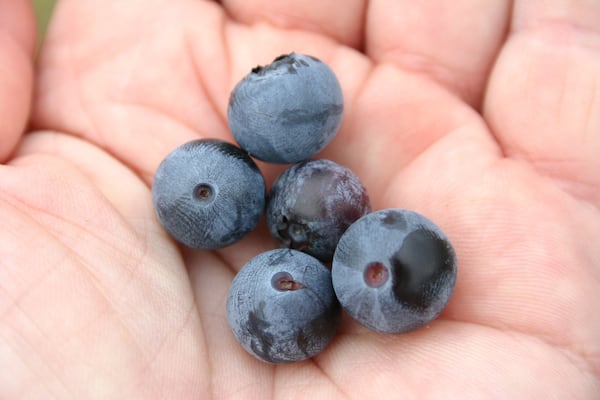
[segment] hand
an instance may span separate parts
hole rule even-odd
[[[411,1],[334,2],[276,1],[60,0],[36,68],[36,88],[30,120],[33,131],[21,137],[28,113],[33,47],[33,22],[25,0],[0,0],[0,135],[0,155],[5,162],[0,175],[0,398],[152,399],[249,398],[332,398],[505,399],[557,398],[592,399],[600,390],[600,246],[600,86],[597,79],[600,66],[600,5],[593,1],[532,0],[484,2],[476,0],[415,2]],[[230,89],[250,68],[291,50],[321,57],[336,71],[344,90],[346,108],[341,132],[322,155],[353,168],[368,188],[375,208],[408,207],[429,216],[446,231],[458,251],[459,273],[455,294],[443,315],[426,328],[400,336],[375,334],[345,318],[338,336],[324,353],[307,362],[282,366],[266,365],[249,356],[235,341],[225,319],[225,301],[232,276],[251,256],[274,246],[263,227],[238,244],[214,253],[178,248],[155,221],[149,186],[158,163],[173,147],[196,137],[219,137],[231,141],[225,116]],[[269,182],[282,169],[261,164]]]

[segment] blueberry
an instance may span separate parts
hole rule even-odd
[[[152,192],[154,205],[159,221],[174,239],[189,247],[203,249],[213,249],[225,247],[239,240],[249,232],[255,228],[264,210],[266,194],[266,188],[264,178],[254,162],[246,153],[236,146],[224,141],[212,139],[203,139],[185,143],[168,154],[158,167],[153,182]]]
[[[341,309],[333,291],[330,272],[316,259],[299,251],[287,249],[277,249],[262,253],[250,260],[238,273],[232,283],[227,301],[227,315],[228,321],[236,338],[247,351],[259,359],[271,363],[286,363],[304,360],[314,356],[324,350],[335,334],[341,318]]]
[[[323,159],[305,161],[292,165],[281,174],[274,183],[268,196],[266,212],[267,224],[272,235],[284,246],[300,250],[316,257],[328,263],[332,259],[338,240],[350,224],[371,210],[369,198],[366,190],[355,174],[348,169],[332,161]]]
[[[388,333],[401,333],[411,331],[429,323],[439,315],[449,301],[455,285],[457,273],[457,262],[454,250],[446,235],[431,221],[422,215],[412,211],[400,209],[387,209],[368,214],[351,225],[339,241],[332,264],[332,279],[335,292],[342,306],[356,321],[373,330]]]
[[[230,130],[241,147],[258,159],[273,163],[293,163],[309,158],[324,148],[333,138],[340,127],[343,111],[343,100],[341,88],[335,74],[326,64],[312,56],[291,53],[277,58],[269,65],[256,67],[237,84],[231,93],[227,113]]]

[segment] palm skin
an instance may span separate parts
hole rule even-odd
[[[597,80],[600,63],[600,41],[597,36],[600,8],[596,1],[454,1],[450,9],[445,1],[348,1],[340,11],[339,2],[324,1],[311,8],[303,1],[122,1],[61,0],[35,71],[36,84],[30,117],[31,133],[21,136],[29,112],[34,25],[26,1],[0,0],[0,41],[1,68],[0,115],[9,121],[1,127],[0,195],[0,398],[125,398],[129,399],[272,398],[553,398],[593,399],[600,391],[600,250],[596,242],[600,236],[600,91]],[[339,335],[324,353],[307,362],[276,367],[255,360],[237,345],[225,321],[225,299],[233,275],[251,256],[274,246],[263,226],[239,244],[213,253],[179,248],[158,225],[152,209],[150,191],[152,175],[161,158],[181,142],[201,136],[230,139],[225,118],[229,90],[250,68],[291,50],[316,55],[329,63],[339,76],[347,104],[340,134],[322,155],[353,168],[367,186],[375,208],[406,207],[427,214],[446,231],[457,249],[460,270],[455,293],[444,314],[426,328],[399,337],[372,333],[345,318]],[[282,167],[260,165],[270,182]]]

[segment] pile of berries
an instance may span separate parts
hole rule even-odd
[[[231,93],[228,109],[229,127],[238,145],[215,139],[202,139],[185,143],[168,154],[156,171],[152,189],[154,205],[159,221],[174,239],[189,247],[201,249],[223,248],[237,242],[254,229],[265,212],[268,229],[282,246],[254,257],[241,269],[232,282],[227,303],[227,317],[235,337],[248,352],[265,362],[282,363],[304,360],[322,352],[336,333],[343,309],[355,320],[376,332],[403,333],[424,326],[437,317],[448,303],[456,282],[457,262],[453,247],[441,229],[423,215],[404,209],[372,210],[366,189],[353,172],[331,160],[310,158],[326,147],[340,128],[343,112],[343,96],[337,77],[327,65],[315,57],[292,53],[277,58],[269,65],[255,68],[239,82]],[[276,180],[268,194],[263,176],[252,158],[272,163],[291,164]]]

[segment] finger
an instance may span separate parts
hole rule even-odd
[[[35,34],[36,28],[30,1],[24,0],[0,0],[0,24],[3,34],[11,36],[14,41],[21,46],[26,54],[33,55],[35,48],[36,37]]]
[[[463,0],[448,2],[441,0],[416,1],[406,0],[377,0],[369,2],[366,26],[366,53],[376,61],[389,62],[414,73],[423,74],[437,81],[473,105],[478,105],[490,66],[504,36],[511,1],[495,1]]]
[[[357,48],[361,47],[364,28],[364,20],[367,2],[363,0],[357,0],[345,1],[342,6],[339,1],[330,0],[315,2],[308,2],[301,0],[287,0],[283,1],[257,0],[246,1],[242,0],[225,0],[221,2],[230,15],[237,20],[247,24],[265,22],[286,29],[299,29],[324,34],[343,44]]]
[[[30,108],[32,85],[32,62],[35,43],[35,27],[33,15],[29,1],[25,0],[0,0],[0,122],[0,161],[4,160],[13,149],[25,127]]]
[[[559,185],[572,194],[600,205],[600,156],[600,24],[600,2],[593,0],[563,1],[559,0],[545,1],[516,1],[511,33],[495,67],[486,97],[485,115],[508,157],[528,160],[541,174],[551,177]]]

